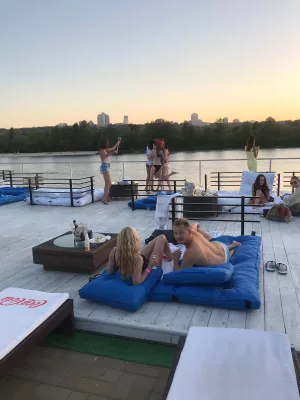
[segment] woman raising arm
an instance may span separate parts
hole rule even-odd
[[[104,179],[105,183],[104,194],[102,202],[103,204],[108,205],[108,196],[109,190],[111,186],[110,170],[109,155],[114,152],[117,153],[117,148],[120,143],[120,141],[118,141],[115,145],[110,148],[109,147],[109,143],[107,139],[103,139],[101,143],[99,154],[101,160],[100,173],[103,174]]]
[[[258,153],[260,148],[256,146],[255,145],[255,138],[252,134],[248,139],[247,144],[245,147],[245,150],[247,159],[247,163],[249,171],[256,172],[257,172],[257,161]]]

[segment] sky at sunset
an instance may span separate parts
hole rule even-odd
[[[203,121],[213,122],[219,117],[238,118],[242,120],[262,120],[271,115],[277,120],[300,119],[300,0],[83,0],[0,0],[0,128],[54,125],[63,122],[70,124],[84,119],[96,121],[97,113],[104,112],[109,113],[112,123],[122,122],[124,114],[129,115],[129,122],[142,123],[160,118],[180,122],[190,119],[191,113],[196,112]]]

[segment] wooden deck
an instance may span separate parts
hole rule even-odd
[[[261,220],[260,224],[250,222],[246,224],[245,234],[250,234],[253,229],[262,236],[262,253],[260,273],[260,289],[262,305],[260,310],[238,311],[174,303],[146,303],[135,313],[130,313],[83,300],[78,297],[78,291],[88,280],[88,275],[59,272],[45,272],[41,266],[32,264],[32,247],[71,228],[73,219],[88,223],[90,228],[97,232],[106,231],[117,232],[126,225],[133,225],[138,231],[142,242],[155,228],[154,211],[138,210],[132,212],[125,201],[117,201],[108,206],[97,203],[80,208],[33,206],[25,205],[23,202],[0,206],[0,249],[1,253],[0,276],[0,291],[9,286],[52,292],[68,292],[74,300],[76,319],[76,327],[80,329],[172,343],[177,342],[179,335],[185,334],[190,326],[229,327],[284,332],[288,334],[293,345],[300,350],[300,218],[296,218],[290,224],[271,222],[257,216],[252,217]],[[218,231],[223,234],[240,235],[240,224],[232,218],[232,222],[218,221],[213,222],[205,221],[201,226],[208,231]],[[263,267],[264,263],[270,259],[287,264],[289,271],[287,276],[266,272]]]

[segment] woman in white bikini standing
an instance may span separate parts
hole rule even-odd
[[[162,144],[160,139],[159,141],[158,138],[153,145],[152,156],[151,154],[152,160],[152,166],[150,171],[150,175],[149,186],[151,191],[154,191],[154,183],[153,179],[155,178],[159,180],[161,179],[161,172],[162,162],[160,152]],[[160,183],[159,181],[158,186]]]
[[[104,179],[105,183],[104,194],[102,201],[103,204],[107,205],[109,204],[108,200],[108,196],[109,190],[112,184],[111,181],[110,175],[110,171],[109,154],[112,153],[118,153],[117,149],[120,142],[119,140],[115,145],[110,148],[109,147],[109,143],[107,139],[103,139],[105,140],[102,140],[99,152],[99,156],[100,156],[102,162],[100,168],[100,173],[103,174]]]
[[[145,190],[148,194],[151,188],[150,179],[150,178],[153,179],[153,173],[151,177],[151,171],[153,163],[153,156],[154,140],[150,140],[147,147],[146,148],[146,157],[147,155],[146,170],[147,174],[146,181],[146,185]]]

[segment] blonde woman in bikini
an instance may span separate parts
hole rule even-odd
[[[141,247],[139,238],[136,230],[129,226],[122,229],[117,238],[117,246],[113,248],[109,256],[109,260],[107,269],[107,273],[110,274],[119,271],[122,278],[132,280],[133,285],[139,285],[147,278],[153,268],[162,264],[162,259],[164,255],[169,262],[173,260],[173,258],[168,241],[164,235],[161,235],[152,240],[149,244],[142,248]]]

